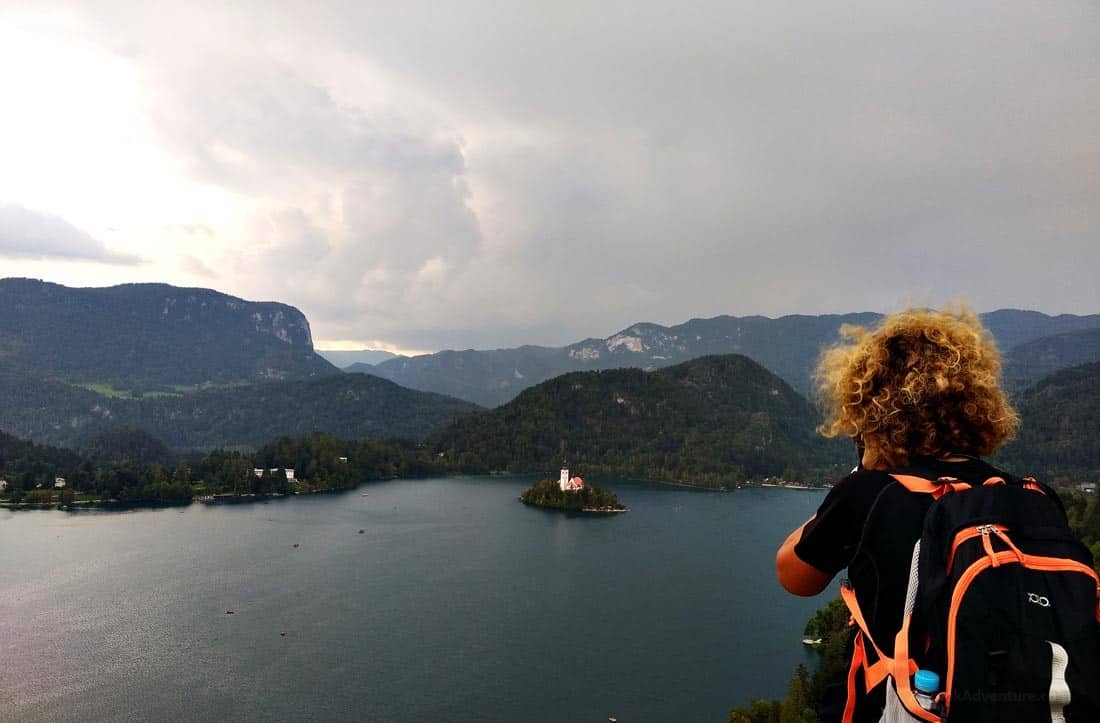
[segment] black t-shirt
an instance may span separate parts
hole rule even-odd
[[[837,482],[827,495],[813,519],[806,524],[794,551],[801,560],[832,576],[849,566],[857,549],[868,514],[882,489],[893,480],[888,472],[858,468]],[[897,471],[934,479],[943,476],[949,476],[973,484],[979,484],[992,476],[1006,475],[979,458],[966,457],[954,462],[930,459],[921,460],[910,469]],[[908,566],[907,558],[898,563]],[[909,541],[910,548],[916,542],[915,538]]]

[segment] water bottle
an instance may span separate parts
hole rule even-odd
[[[935,707],[935,698],[940,686],[940,677],[936,672],[922,669],[915,673],[913,680],[914,695],[921,707],[929,711],[934,711]]]

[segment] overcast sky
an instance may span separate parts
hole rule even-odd
[[[31,276],[76,286],[158,280],[293,304],[309,315],[317,346],[424,350],[562,343],[611,333],[636,321],[679,323],[695,316],[878,311],[962,297],[981,310],[1009,307],[1076,313],[1100,313],[1100,5],[1093,0],[918,2],[462,2],[371,1],[126,3],[103,0],[73,4],[0,1],[0,276]]]

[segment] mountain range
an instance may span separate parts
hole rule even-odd
[[[446,455],[466,456],[462,469],[543,468],[561,440],[594,469],[715,484],[736,472],[748,475],[818,469],[850,454],[845,447],[839,457],[811,433],[817,419],[806,398],[810,373],[822,346],[834,341],[842,324],[874,324],[877,314],[695,319],[673,327],[641,322],[603,339],[588,339],[563,347],[524,346],[510,349],[453,351],[385,360],[348,375],[314,351],[308,320],[296,308],[276,303],[247,301],[210,290],[146,284],[80,290],[29,279],[3,279],[0,290],[0,429],[39,442],[75,448],[120,428],[140,428],[177,450],[257,446],[278,435],[323,432],[348,437],[426,437]],[[1100,356],[1100,316],[1050,316],[1032,311],[1000,310],[982,316],[1004,351],[1005,379],[1019,400],[1025,427],[1008,458],[1024,459],[1014,450],[1034,446],[1051,465],[1079,460],[1085,470],[1100,467],[1079,429],[1089,429],[1088,415],[1100,404],[1090,388]],[[502,408],[480,413],[477,403]]]
[[[507,402],[530,386],[567,372],[628,367],[657,369],[709,354],[742,353],[777,374],[803,396],[810,392],[812,370],[823,347],[838,340],[841,325],[870,325],[882,317],[871,312],[839,315],[766,317],[758,316],[697,319],[669,327],[648,323],[635,324],[604,339],[588,339],[563,347],[526,346],[492,350],[443,351],[433,354],[387,360],[362,371],[381,376],[406,387],[454,396],[489,408]],[[1051,316],[1037,312],[1005,309],[983,314],[981,318],[1006,353],[1006,368],[1010,368],[1018,389],[1057,369],[1100,357],[1100,351],[1088,335],[1072,336],[1084,330],[1100,334],[1100,314],[1083,316],[1067,315]],[[1018,357],[1013,355],[1014,348],[1053,335],[1069,335],[1066,340],[1036,347],[1050,351],[1044,355],[1023,349]],[[1080,340],[1087,348],[1075,345]]]
[[[317,353],[335,366],[347,371],[354,367],[361,367],[354,370],[369,372],[369,368],[376,364],[400,356],[395,353],[383,350],[366,349],[354,350],[334,350],[318,349]]]
[[[134,284],[103,288],[73,288],[31,279],[2,279],[0,289],[0,429],[40,442],[74,447],[116,428],[138,427],[177,449],[204,449],[221,446],[255,447],[278,435],[323,431],[350,437],[419,437],[476,407],[468,402],[402,387],[376,376],[346,375],[315,352],[308,320],[298,309],[281,303],[248,301],[207,289],[178,288],[162,284]]]

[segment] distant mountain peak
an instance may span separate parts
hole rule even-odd
[[[380,363],[371,371],[408,387],[447,394],[486,406],[502,405],[528,386],[571,371],[632,367],[653,370],[705,355],[736,353],[747,355],[778,375],[803,394],[810,390],[810,375],[823,347],[838,340],[839,328],[845,324],[868,326],[879,320],[881,315],[869,312],[818,315],[794,314],[773,318],[757,315],[740,317],[728,315],[695,319],[670,327],[639,321],[605,338],[588,338],[560,348],[532,347],[486,350],[446,351]],[[1084,316],[1063,315],[1055,317],[1032,311],[999,310],[982,316],[1003,351],[1038,337],[1088,328],[1100,328],[1100,315]]]

